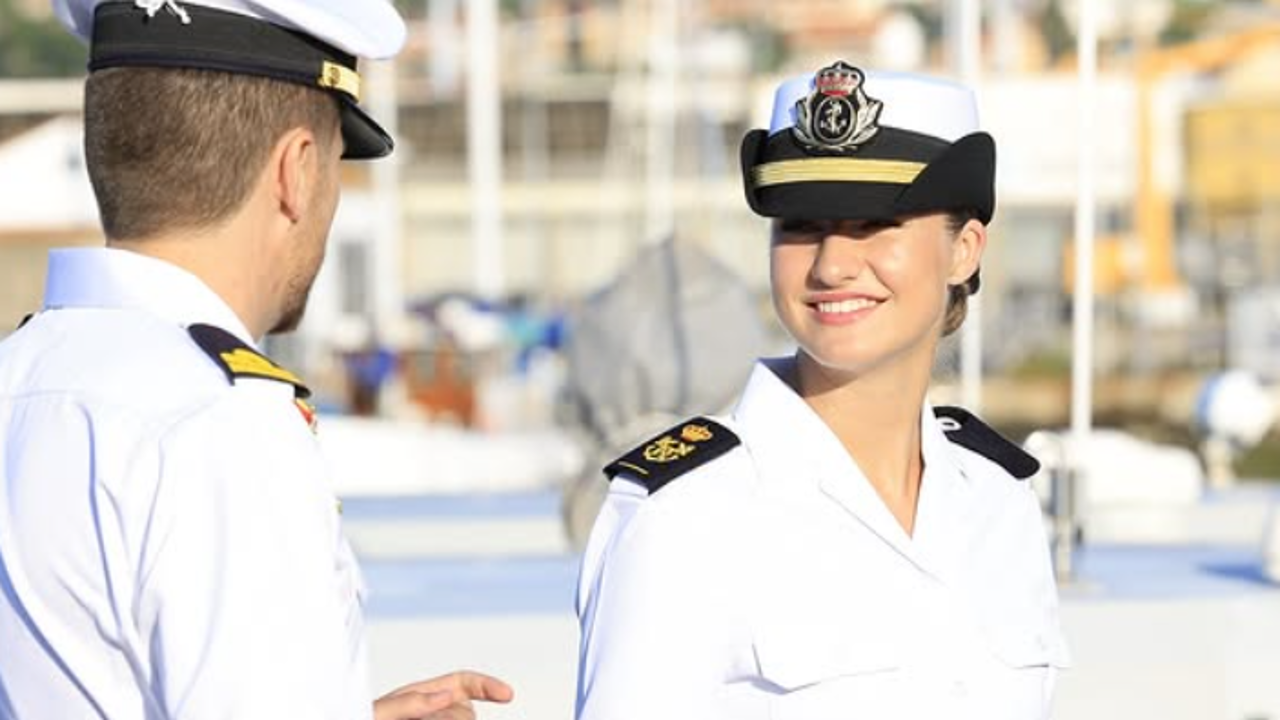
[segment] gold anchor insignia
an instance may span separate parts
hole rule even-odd
[[[693,452],[697,447],[682,442],[670,436],[663,436],[646,447],[643,454],[646,460],[656,463],[668,463],[682,458]]]
[[[706,425],[695,425],[691,424],[683,427],[681,433],[682,439],[689,442],[704,442],[710,440],[714,435]]]
[[[861,70],[842,61],[838,61],[832,65],[822,69],[815,75],[813,92],[795,103],[796,120],[791,132],[800,145],[812,151],[845,155],[852,153],[878,133],[880,127],[877,122],[884,103],[867,95],[864,89],[865,75]]]

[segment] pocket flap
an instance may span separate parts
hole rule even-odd
[[[761,677],[788,692],[834,678],[892,672],[900,667],[902,651],[882,632],[877,632],[872,628],[860,629],[803,625],[793,625],[789,627],[769,627],[757,631],[754,645]]]
[[[1065,642],[1057,628],[1049,623],[1007,623],[997,626],[988,632],[992,653],[1003,663],[1012,668],[1047,667],[1067,668],[1071,664]]]

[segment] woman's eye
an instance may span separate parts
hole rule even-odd
[[[784,219],[781,224],[781,231],[785,233],[794,234],[812,234],[820,232],[822,228],[820,223],[810,220],[788,219]]]

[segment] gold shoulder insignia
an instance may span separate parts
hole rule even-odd
[[[1024,480],[1034,475],[1040,468],[1039,461],[1016,444],[1006,438],[965,409],[957,407],[940,406],[935,408],[935,416],[950,441],[984,457],[999,465],[1017,480]]]
[[[231,383],[242,377],[276,380],[294,386],[296,398],[310,397],[310,391],[299,377],[276,364],[243,342],[233,334],[215,326],[196,323],[188,328],[189,333],[198,346],[205,351],[224,372]]]
[[[704,417],[697,417],[676,426],[640,445],[604,468],[604,472],[610,480],[620,474],[627,474],[645,485],[651,494],[681,475],[727,452],[740,443],[740,439],[723,425]]]

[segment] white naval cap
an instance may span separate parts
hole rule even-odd
[[[809,74],[788,79],[777,89],[769,128],[749,131],[740,149],[745,193],[752,210],[765,217],[883,219],[924,212],[970,211],[985,224],[994,212],[995,145],[990,135],[980,130],[975,95],[965,86],[939,78],[905,73],[867,72],[841,60]]]
[[[314,87],[333,93],[340,101],[346,158],[370,158],[389,154],[394,144],[384,130],[359,107],[361,84],[356,57],[379,59],[393,56],[403,45],[406,33],[404,21],[388,0],[52,0],[56,15],[71,32],[90,43],[90,71],[123,66],[204,69],[268,77]]]
[[[189,5],[218,9],[265,21],[309,35],[356,56],[371,59],[383,59],[395,55],[403,46],[406,34],[405,24],[389,0],[198,0],[194,3],[183,0],[139,0],[128,3],[153,15],[159,12],[168,12],[180,17]],[[71,32],[87,42],[92,36],[95,9],[98,5],[119,0],[52,0],[56,15]]]
[[[977,105],[973,92],[965,86],[945,79],[910,73],[865,71],[864,87],[874,89],[874,98],[883,105],[878,119],[881,125],[908,130],[952,142],[979,130]],[[787,79],[776,91],[769,134],[790,129],[797,123],[797,103],[814,92],[814,74],[807,74]]]

